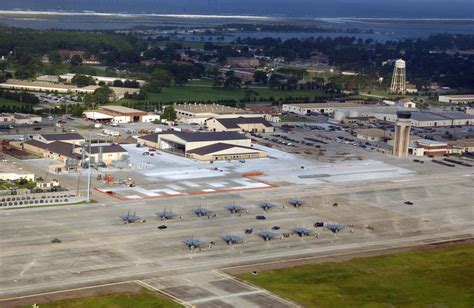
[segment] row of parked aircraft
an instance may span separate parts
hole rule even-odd
[[[145,219],[136,215],[136,212],[132,213],[130,211],[125,215],[120,216],[120,218],[125,224],[137,222],[145,222]],[[324,227],[334,233],[336,233],[344,229],[346,226],[341,224],[337,224],[318,222],[313,227]],[[226,244],[231,245],[239,243],[244,241],[243,237],[235,235],[230,234],[220,237]],[[310,236],[314,233],[311,229],[304,227],[294,227],[290,231],[300,237]],[[191,238],[184,241],[184,244],[191,249],[199,248],[207,243],[199,239]],[[278,233],[271,231],[260,231],[255,234],[265,241],[269,241],[280,235]],[[199,217],[203,217],[213,215],[214,211],[201,207],[201,206],[192,210],[195,215]],[[162,220],[174,219],[177,215],[170,210],[164,209],[164,210],[155,214]],[[224,207],[232,214],[237,214],[247,210],[245,208],[235,204],[229,204]],[[267,201],[263,201],[259,203],[259,207],[266,212],[277,206],[277,205]],[[306,203],[304,201],[297,199],[293,199],[288,201],[289,204],[296,208],[298,208]],[[246,232],[248,234],[247,229]]]
[[[129,212],[125,215],[120,216],[120,218],[125,224],[137,222],[146,222],[142,217],[136,215],[136,212],[132,213]],[[201,217],[209,216],[213,214],[214,211],[201,207],[193,209],[193,212],[196,216]],[[161,220],[167,220],[175,218],[177,215],[170,210],[166,209],[157,213]],[[230,213],[235,214],[240,213],[244,211],[249,211],[245,209],[245,208],[235,204],[232,204],[224,206]],[[269,201],[263,201],[258,204],[265,212],[277,206]],[[287,202],[297,208],[305,204],[304,201],[297,199],[293,199]]]

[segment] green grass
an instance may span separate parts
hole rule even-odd
[[[129,294],[107,295],[76,299],[63,300],[44,304],[38,304],[42,308],[92,308],[90,307],[99,308],[155,308],[166,308],[183,307],[156,293],[147,290],[143,290],[137,294]],[[25,307],[31,307],[30,305]]]
[[[208,101],[231,100],[241,100],[245,98],[245,88],[235,89],[211,88],[208,83],[201,81],[201,84],[197,83],[193,83],[191,86],[187,86],[163,88],[162,93],[150,93],[148,100],[151,101],[169,102],[186,101]],[[273,96],[275,100],[283,99],[287,97],[307,97],[311,100],[316,96],[320,96],[324,95],[323,93],[318,91],[300,90],[287,91],[267,88],[265,87],[255,87],[251,89],[259,94],[256,96],[257,102],[261,96],[266,99]],[[121,99],[120,103],[129,102],[134,102],[134,100],[126,99]]]
[[[382,256],[357,259],[340,263],[329,263],[305,266],[262,272],[257,275],[247,274],[238,275],[238,277],[308,307],[451,307],[472,307],[474,300],[474,245],[461,245],[452,247]]]
[[[7,106],[14,107],[18,107],[27,106],[27,104],[19,102],[14,100],[8,99],[1,97],[0,98],[0,107]]]

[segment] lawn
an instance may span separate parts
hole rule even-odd
[[[192,101],[201,101],[240,100],[245,99],[246,88],[234,89],[213,88],[207,81],[199,81],[186,86],[179,86],[164,88],[161,93],[150,93],[148,100],[154,102],[161,102],[165,103],[169,102]],[[307,97],[311,100],[313,100],[315,96],[322,96],[325,94],[319,91],[299,90],[288,91],[266,88],[268,87],[253,87],[252,90],[259,94],[255,96],[257,101],[262,97],[268,100],[269,97],[274,97],[275,100],[282,99],[289,97],[296,97],[303,98]],[[128,102],[141,102],[122,98],[121,103]]]
[[[308,307],[388,307],[392,306],[415,307],[472,307],[474,300],[474,245],[461,245],[445,248],[441,248],[424,251],[401,253],[385,256],[362,258],[340,263],[327,263],[261,272],[256,275],[249,274],[242,274],[238,277]]]
[[[156,293],[146,290],[144,290],[137,294],[130,294],[108,295],[84,298],[76,299],[63,300],[55,302],[40,304],[40,308],[88,308],[92,307],[97,308],[152,308],[167,308],[182,307],[182,306]],[[32,306],[24,306],[28,308]]]
[[[27,104],[19,102],[14,100],[8,99],[1,97],[0,98],[0,107],[7,106],[14,107],[18,107],[27,106]]]

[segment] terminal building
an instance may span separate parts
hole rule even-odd
[[[158,149],[178,155],[194,159],[205,161],[230,160],[239,160],[266,157],[266,152],[252,147],[251,140],[242,134],[235,132],[190,132],[164,131],[166,132],[156,133],[139,137],[137,138],[137,142],[146,146]]]
[[[120,123],[129,123],[142,122],[142,123],[158,121],[160,120],[160,116],[156,114],[149,113],[139,110],[122,106],[109,105],[99,106],[99,109],[95,110],[87,110],[83,113],[87,119],[96,122],[107,122],[119,124]]]
[[[263,133],[269,133],[274,132],[274,127],[265,119],[261,117],[236,117],[234,118],[211,118],[205,121],[205,125],[207,130],[213,132],[240,132]]]
[[[206,120],[210,118],[223,118],[230,117],[228,118],[243,117],[261,117],[264,115],[255,113],[241,109],[217,104],[178,104],[180,105],[174,105],[175,112],[176,110],[178,120],[184,123],[189,124],[205,124]]]

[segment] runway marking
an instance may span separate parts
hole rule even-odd
[[[33,261],[26,266],[20,274],[20,276],[23,276],[26,271],[32,266],[34,265],[35,261],[34,259]]]
[[[272,297],[273,297],[279,301],[287,304],[290,306],[299,307],[299,306],[289,300],[288,300],[277,295],[266,289],[263,289],[254,285],[250,283],[241,281],[235,277],[223,272],[219,270],[213,270],[211,271],[221,276],[252,289],[257,290],[264,290],[266,294]]]
[[[68,292],[72,292],[84,290],[89,289],[104,287],[123,284],[131,283],[135,283],[138,281],[134,280],[128,280],[130,281],[117,282],[99,285],[90,286],[65,290],[46,292],[28,295],[14,297],[8,298],[0,299],[0,302],[4,302],[8,301],[21,299],[40,296],[49,295]]]
[[[135,280],[135,282],[147,288],[155,291],[156,292],[163,294],[168,297],[181,304],[186,307],[192,307],[192,305],[191,304],[172,295],[160,289],[156,288],[145,282],[140,280]]]
[[[194,304],[206,302],[216,300],[228,298],[244,296],[245,295],[251,295],[261,293],[266,293],[265,290],[254,290],[256,291],[252,291],[237,293],[232,294],[217,296],[209,297],[201,299],[190,301],[190,303]]]

